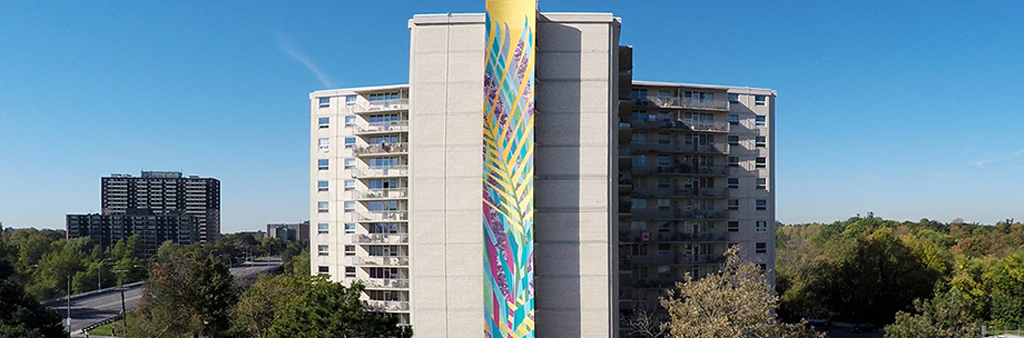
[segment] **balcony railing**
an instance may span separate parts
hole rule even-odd
[[[640,243],[647,242],[658,243],[681,242],[727,242],[727,235],[720,233],[688,233],[677,231],[673,232],[635,232],[619,233],[619,239],[620,243],[631,243],[635,242]]]
[[[724,155],[729,153],[729,145],[726,143],[710,143],[704,144],[692,143],[688,144],[681,142],[673,142],[669,143],[653,143],[633,144],[629,145],[634,152],[664,152],[685,153],[708,154],[720,154]]]
[[[368,310],[373,311],[409,311],[409,301],[398,301],[376,300],[365,300],[364,305]]]
[[[382,155],[397,154],[406,153],[408,149],[407,143],[401,142],[403,143],[385,143],[361,146],[355,148],[354,151],[357,156]]]
[[[725,257],[721,254],[694,254],[683,252],[677,252],[668,254],[653,254],[632,256],[627,258],[633,266],[654,266],[677,265],[690,265],[719,264],[725,262]]]
[[[728,214],[726,211],[682,210],[675,210],[670,209],[666,210],[632,210],[632,218],[635,220],[724,220],[728,218]]]
[[[390,210],[388,211],[372,211],[360,213],[358,215],[358,220],[361,221],[408,221],[408,212],[405,210]]]
[[[353,110],[356,112],[374,112],[379,111],[402,110],[407,110],[409,107],[409,99],[405,98],[400,99],[380,100],[370,101],[366,104],[353,106]]]
[[[640,175],[663,174],[705,175],[710,176],[728,176],[729,171],[729,167],[725,166],[693,166],[682,164],[675,165],[663,167],[651,165],[639,167],[635,166],[631,169],[631,174],[634,176]]]
[[[350,236],[353,243],[370,244],[403,244],[408,243],[408,234],[358,234]]]
[[[634,188],[633,192],[633,196],[643,198],[647,197],[652,198],[723,198],[728,197],[728,189],[720,188],[678,188],[666,187],[664,188],[651,187],[647,188]]]
[[[401,199],[409,197],[407,188],[394,188],[390,189],[372,189],[365,191],[360,191],[356,192],[357,199],[375,200],[392,199]]]
[[[368,288],[381,289],[409,289],[409,279],[395,279],[373,278],[368,279],[363,279],[362,281],[364,285]]]
[[[408,256],[365,256],[363,257],[352,257],[352,265],[357,266],[408,266]]]
[[[673,96],[668,97],[664,96],[648,95],[647,100],[656,105],[663,108],[699,109],[712,110],[729,110],[729,102],[726,100],[704,100],[692,98]]]
[[[641,129],[666,130],[692,131],[701,132],[708,132],[729,133],[731,125],[727,122],[723,121],[705,120],[666,120],[654,121],[645,120],[641,121],[633,121],[629,122],[630,128]]]
[[[400,120],[398,121],[376,122],[371,122],[364,126],[360,125],[355,125],[355,134],[381,133],[406,131],[408,131],[408,120]]]
[[[359,178],[388,177],[399,176],[408,176],[408,165],[393,165],[392,166],[370,167],[356,169],[356,176]]]

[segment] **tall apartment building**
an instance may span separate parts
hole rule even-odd
[[[101,205],[103,214],[123,214],[132,209],[148,209],[157,214],[173,214],[182,212],[197,219],[198,225],[198,240],[205,243],[215,241],[220,235],[220,183],[218,179],[194,176],[184,177],[181,172],[143,171],[140,177],[133,177],[129,174],[115,174],[101,179]]]
[[[127,213],[107,214],[70,214],[66,216],[67,233],[69,238],[89,237],[94,243],[106,248],[113,246],[118,241],[137,234],[142,253],[148,256],[155,256],[159,247],[166,241],[181,245],[193,244],[198,242],[198,223],[196,218],[182,213],[164,214],[155,214],[147,209],[139,210],[131,209]]]
[[[619,322],[638,306],[657,307],[657,296],[685,273],[703,275],[714,270],[728,244],[741,245],[743,257],[774,268],[773,120],[775,92],[766,89],[637,81],[632,81],[632,48],[618,46],[620,20],[610,14],[540,13],[537,24],[534,211],[535,219],[534,257],[536,337],[625,337]],[[484,317],[484,252],[481,199],[485,17],[481,14],[416,15],[410,21],[410,84],[317,91],[310,94],[310,215],[318,230],[311,237],[311,271],[345,283],[364,281],[366,305],[402,315],[420,337],[469,337],[479,335]]]
[[[266,236],[270,238],[279,238],[283,240],[300,242],[304,244],[309,242],[310,228],[309,220],[299,223],[273,223],[267,224],[267,231]]]

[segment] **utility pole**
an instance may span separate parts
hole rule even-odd
[[[72,336],[72,332],[71,325],[72,321],[71,312],[71,277],[69,273],[66,277],[67,279],[67,321],[68,337],[71,338]]]
[[[123,285],[124,275],[129,270],[124,269],[120,269],[112,272],[122,274],[122,276],[119,280],[119,286],[118,288],[120,292],[122,309],[122,320],[124,331],[123,337],[128,337],[128,328],[126,319],[127,317],[125,299],[124,295],[125,289]]]

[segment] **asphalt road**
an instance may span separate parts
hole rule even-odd
[[[122,309],[121,300],[121,293],[115,288],[111,288],[106,291],[75,299],[74,296],[71,302],[71,331],[76,332],[94,323],[119,315]],[[280,266],[278,261],[277,265],[242,267],[231,268],[231,272],[237,280],[254,280],[259,274],[264,273]],[[137,307],[142,295],[142,285],[137,285],[124,291],[125,308],[129,311]],[[63,300],[49,307],[57,311],[66,322],[67,318],[67,302]]]

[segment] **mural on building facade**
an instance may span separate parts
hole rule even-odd
[[[487,0],[484,93],[485,97],[483,135],[483,178],[484,282],[484,333],[487,338],[507,338],[534,337],[533,232],[534,215],[533,204],[534,80],[536,16],[536,0]]]

